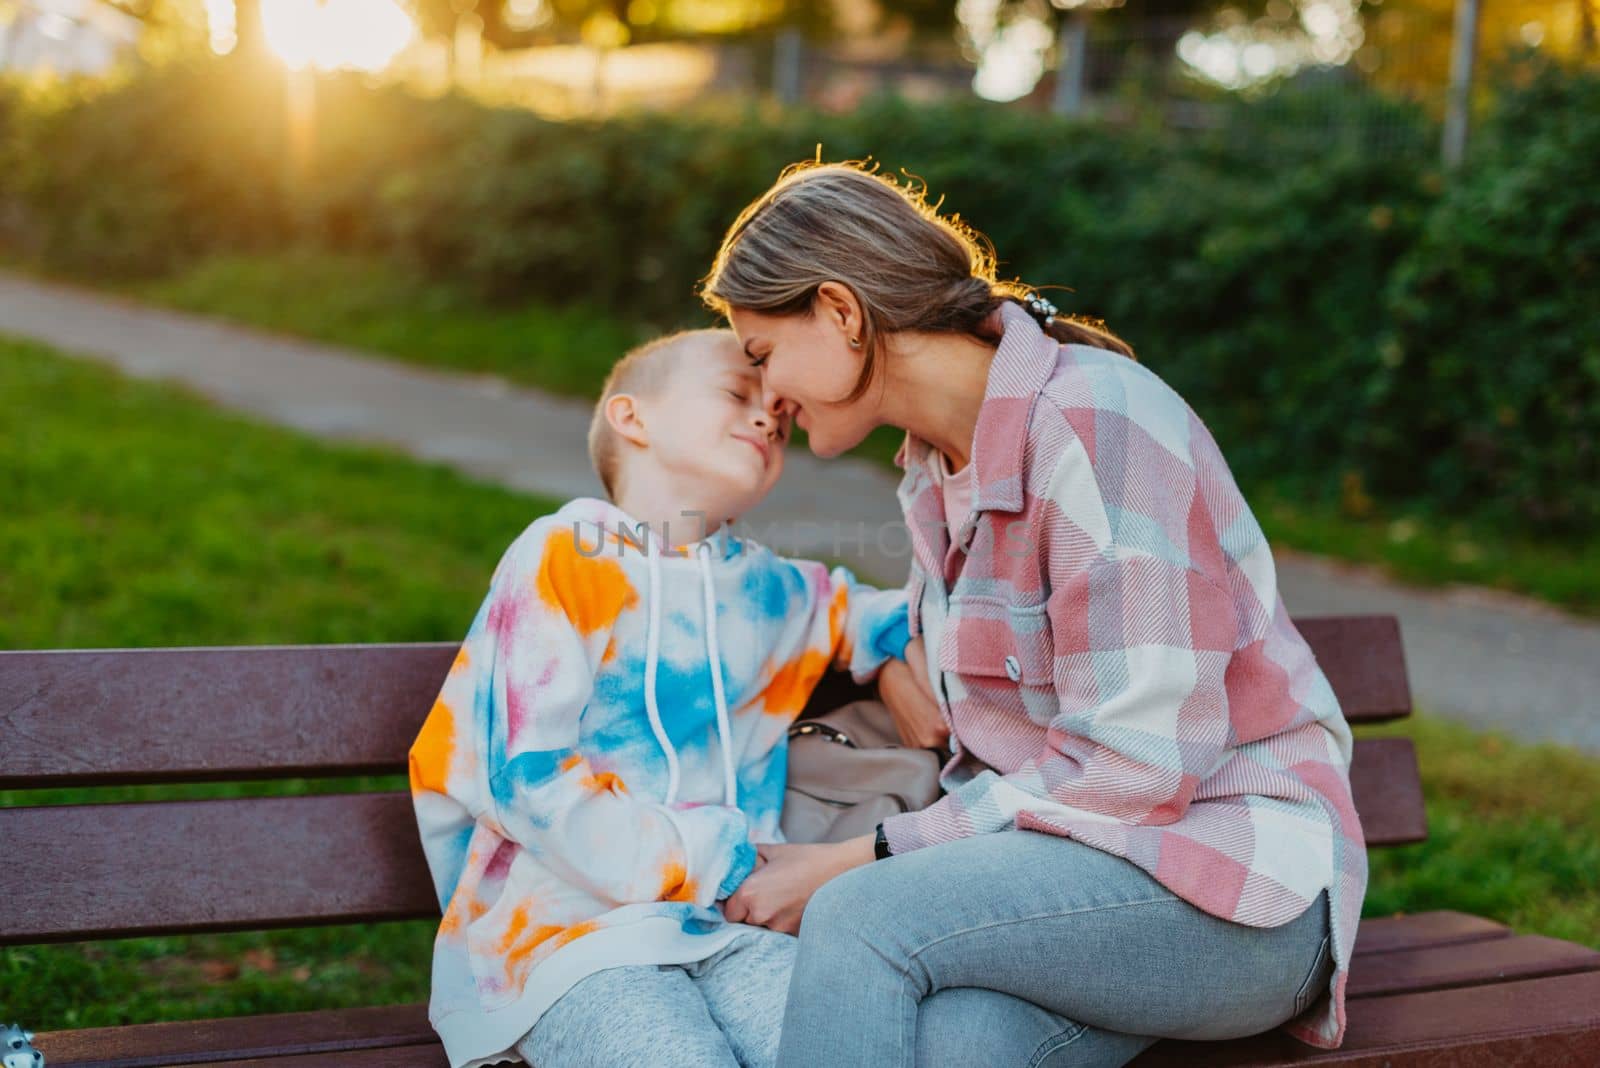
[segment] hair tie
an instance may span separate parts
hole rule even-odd
[[[1023,305],[1040,323],[1045,329],[1049,329],[1054,323],[1059,311],[1055,305],[1036,292],[1027,295],[1020,300]]]

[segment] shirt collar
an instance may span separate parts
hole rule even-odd
[[[1003,332],[988,375],[975,432],[970,462],[975,465],[973,511],[1021,512],[1025,497],[1024,457],[1033,404],[1053,373],[1059,353],[1059,343],[1044,332],[1035,318],[1014,301],[1005,301],[1001,309]],[[908,431],[894,460],[906,472],[901,485],[905,497],[934,481],[932,446]]]

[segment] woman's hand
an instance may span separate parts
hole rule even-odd
[[[822,844],[761,844],[757,846],[760,864],[722,904],[724,916],[730,921],[756,925],[791,934],[798,934],[805,907],[816,890],[837,875],[875,859],[872,837],[863,836],[840,843]]]
[[[906,647],[904,660],[891,660],[884,664],[878,676],[878,695],[887,707],[903,744],[914,748],[941,749],[948,744],[949,732],[929,682],[922,637],[917,636]]]

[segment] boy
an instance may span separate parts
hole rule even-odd
[[[506,551],[429,717],[410,751],[411,787],[422,840],[444,914],[435,945],[430,1017],[455,1068],[523,1058],[540,1068],[574,1065],[769,1065],[774,1058],[795,941],[788,935],[726,921],[718,907],[756,865],[754,843],[778,842],[789,726],[830,664],[866,683],[890,657],[903,657],[907,638],[905,593],[856,586],[848,570],[783,557],[733,535],[726,522],[756,506],[781,475],[788,419],[764,409],[760,380],[729,332],[707,330],[667,337],[629,354],[611,371],[590,427],[589,447],[608,499],[580,498],[532,524]]]

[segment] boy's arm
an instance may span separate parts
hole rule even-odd
[[[682,899],[706,906],[730,893],[754,864],[745,816],[733,807],[665,805],[633,794],[622,777],[605,767],[605,753],[578,750],[579,725],[599,664],[610,654],[615,619],[638,602],[617,561],[579,553],[572,529],[536,525],[503,558],[478,617],[411,752],[411,786],[424,844],[443,907],[465,864],[471,820],[526,850],[568,882],[616,904]]]
[[[762,723],[741,745],[738,770],[740,807],[747,813],[756,842],[781,841],[779,820],[783,804],[787,769],[787,727],[802,711],[828,668],[849,670],[859,683],[867,684],[890,658],[903,657],[909,636],[904,590],[882,591],[857,583],[850,571],[811,560],[777,557],[773,566],[781,573],[782,584],[788,591],[780,609],[783,637],[767,653],[770,666],[759,702],[763,712]]]
[[[819,564],[813,574],[818,580],[817,594],[813,604],[813,626],[819,638],[825,637],[832,666],[837,670],[848,670],[855,682],[863,684],[871,681],[888,659],[902,659],[910,638],[907,611],[907,595],[904,589],[881,590],[857,581],[850,569],[840,566],[828,571]]]

